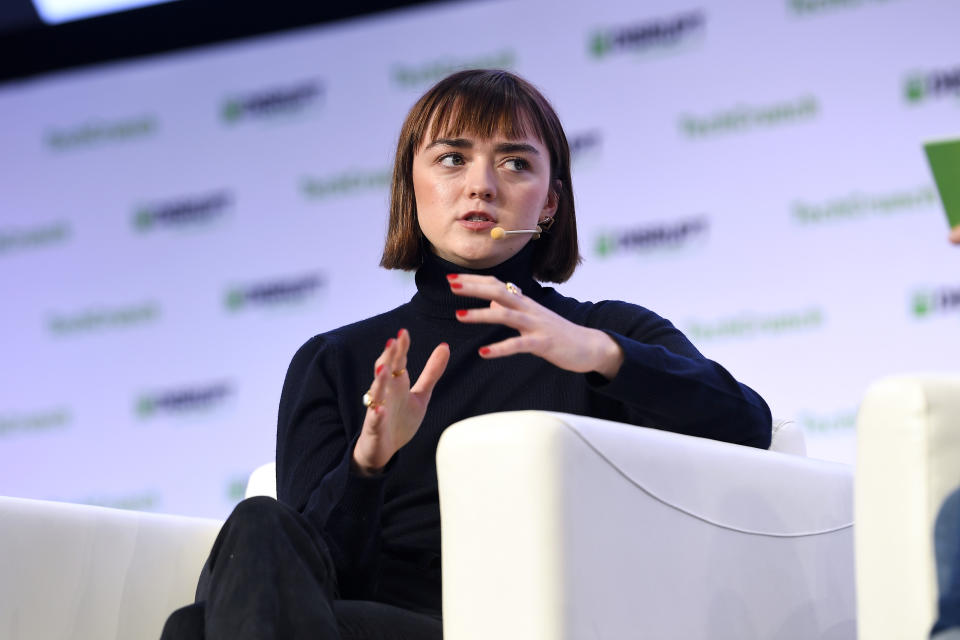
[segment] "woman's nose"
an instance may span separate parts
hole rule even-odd
[[[496,180],[493,169],[485,166],[480,163],[476,163],[470,168],[469,178],[467,183],[471,198],[477,198],[483,200],[490,200],[496,197]]]

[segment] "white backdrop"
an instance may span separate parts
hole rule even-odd
[[[539,0],[419,8],[273,36],[0,85],[0,314],[0,494],[223,517],[236,502],[249,470],[274,456],[276,407],[286,366],[297,347],[312,335],[404,303],[413,292],[412,275],[377,268],[386,220],[387,176],[401,119],[419,95],[447,72],[469,66],[509,67],[537,84],[555,104],[575,149],[574,183],[585,264],[560,291],[582,299],[619,298],[642,304],[673,320],[701,350],[764,395],[777,416],[794,418],[806,429],[811,455],[852,462],[856,405],[870,380],[903,371],[956,369],[960,350],[960,251],[947,245],[945,218],[920,146],[926,139],[960,135],[960,4],[939,0],[805,0],[735,3],[712,0],[678,9],[673,2],[594,1],[565,7]]]

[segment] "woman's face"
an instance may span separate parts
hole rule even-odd
[[[496,240],[490,237],[490,229],[499,226],[506,230],[531,229],[545,216],[553,216],[557,207],[556,193],[550,187],[550,160],[546,147],[537,138],[509,139],[498,135],[490,139],[482,139],[469,135],[426,141],[414,155],[412,173],[419,225],[436,255],[452,263],[474,269],[488,268],[501,263],[516,254],[531,239],[529,234],[508,235]]]

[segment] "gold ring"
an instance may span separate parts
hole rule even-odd
[[[402,376],[406,371],[405,369],[401,369],[399,370],[394,370],[391,372],[391,376],[395,378],[398,377]]]
[[[517,296],[522,295],[521,289],[516,285],[511,282],[505,282],[505,286],[508,292],[512,294]]]
[[[363,405],[368,408],[375,409],[381,405],[378,401],[374,400],[369,390],[363,394],[362,401]]]

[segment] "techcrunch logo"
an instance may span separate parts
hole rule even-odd
[[[0,256],[14,251],[38,248],[65,242],[72,234],[70,223],[59,221],[27,228],[15,229],[0,229]]]
[[[644,226],[617,232],[600,234],[596,239],[594,246],[595,254],[603,258],[622,251],[646,252],[661,248],[674,249],[679,248],[698,238],[705,237],[709,231],[709,220],[704,216],[697,216],[677,221]]]
[[[797,421],[806,432],[825,433],[855,430],[858,408],[849,408],[825,414],[808,411],[800,411],[797,415]]]
[[[221,120],[230,126],[246,119],[267,118],[297,113],[320,103],[325,95],[325,85],[318,80],[309,80],[289,86],[272,88],[227,98],[221,106]]]
[[[155,491],[147,491],[140,493],[110,497],[102,496],[95,496],[86,498],[79,501],[82,504],[120,509],[141,511],[146,510],[150,510],[158,508],[161,502],[160,497]]]
[[[49,331],[55,335],[70,335],[101,330],[124,328],[152,323],[160,317],[161,313],[160,307],[155,303],[150,302],[140,304],[114,308],[97,308],[85,310],[74,314],[56,314],[49,317],[47,322]]]
[[[340,196],[356,192],[378,190],[389,186],[392,176],[392,169],[383,169],[374,171],[351,171],[328,178],[305,177],[301,181],[301,190],[306,197],[312,199],[322,199],[333,196]]]
[[[960,65],[951,69],[928,72],[920,72],[909,75],[905,82],[904,91],[905,97],[908,103],[915,104],[931,99],[952,95],[960,97]]]
[[[205,195],[193,197],[186,197],[170,201],[142,206],[137,208],[132,220],[134,228],[139,231],[148,231],[158,227],[177,227],[187,225],[195,225],[209,222],[224,213],[233,204],[233,195],[227,191],[219,191]]]
[[[270,306],[295,303],[303,301],[314,295],[327,283],[323,275],[309,274],[300,277],[271,281],[250,285],[237,286],[229,289],[225,296],[225,304],[228,310],[236,311],[253,306]]]
[[[689,321],[685,333],[697,341],[726,338],[754,338],[766,335],[775,335],[819,328],[825,323],[824,313],[822,309],[815,307],[801,310],[770,313],[759,313],[747,312],[711,321]]]
[[[788,0],[787,5],[795,14],[803,16],[814,14],[829,10],[838,9],[847,9],[856,8],[871,4],[882,4],[889,0]]]
[[[916,318],[924,318],[935,315],[960,312],[960,284],[933,289],[919,290],[914,292],[911,299],[911,311]]]
[[[678,121],[681,132],[691,138],[701,138],[724,133],[739,133],[752,130],[793,124],[813,119],[820,113],[819,100],[813,96],[804,96],[796,99],[761,105],[740,105],[704,116],[681,115]]]
[[[90,122],[71,128],[51,130],[46,135],[47,146],[55,150],[66,150],[78,147],[85,147],[101,143],[114,142],[146,137],[155,133],[159,127],[158,119],[152,115],[146,115],[119,120],[100,122]]]
[[[500,51],[480,55],[474,58],[462,59],[447,59],[437,60],[414,66],[394,65],[391,74],[394,82],[404,88],[418,88],[424,85],[431,84],[455,72],[470,69],[492,68],[510,70],[516,65],[516,53],[511,49],[505,49]]]
[[[162,414],[182,414],[191,412],[208,411],[223,403],[227,397],[233,393],[231,386],[226,383],[219,382],[200,386],[183,388],[154,393],[147,393],[140,396],[135,402],[135,413],[141,418],[149,418]]]
[[[703,34],[706,22],[704,12],[700,9],[689,11],[666,18],[659,18],[630,25],[604,29],[596,32],[590,37],[588,48],[593,57],[601,58],[611,54],[626,51],[631,51],[644,53],[653,50],[672,48],[695,37]]]
[[[797,201],[791,205],[791,214],[794,220],[801,224],[812,224],[861,218],[869,216],[880,216],[919,210],[938,205],[938,198],[935,189],[929,186],[882,193],[856,193],[818,203]]]
[[[30,413],[7,415],[0,415],[0,437],[6,436],[17,433],[36,433],[65,427],[69,425],[73,418],[69,410],[58,407]]]

